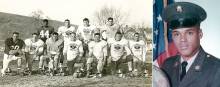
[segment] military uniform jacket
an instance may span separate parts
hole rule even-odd
[[[180,82],[181,69],[181,65],[180,61],[181,57],[179,55],[172,57],[168,58],[164,63],[162,66],[163,71],[167,74],[167,76],[170,81],[171,87],[220,87],[220,60],[211,55],[207,53],[200,47],[199,53],[198,54],[195,60],[192,65],[191,65],[184,78]]]

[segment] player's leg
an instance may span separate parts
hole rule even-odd
[[[88,57],[90,58],[87,58],[86,66],[87,66],[86,70],[87,72],[86,76],[89,77],[91,73],[91,70],[92,66],[91,66],[93,61],[93,57]]]
[[[67,60],[68,73],[68,75],[73,75],[73,60]]]
[[[97,59],[97,73],[98,77],[102,77],[102,73],[104,65],[104,58],[99,58],[101,59]]]
[[[24,74],[28,74],[31,75],[32,69],[33,57],[35,56],[32,54],[27,53],[29,52],[25,52],[26,66],[26,68],[24,72],[26,73]]]
[[[2,76],[4,76],[7,68],[8,68],[10,61],[12,61],[11,58],[8,57],[13,57],[8,55],[9,54],[4,54],[3,63],[3,67],[1,71]]]
[[[54,71],[57,71],[58,69],[59,57],[59,55],[55,55],[54,58]]]

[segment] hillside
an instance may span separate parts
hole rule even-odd
[[[34,18],[26,16],[24,16],[13,14],[6,13],[0,12],[0,46],[4,45],[3,44],[3,41],[11,35],[13,31],[21,32],[20,33],[20,38],[23,39],[30,37],[31,33],[32,33],[37,29],[35,28],[39,27],[39,24],[37,25]],[[62,25],[62,22],[60,21],[53,20],[49,20],[49,25],[53,26],[55,29],[56,32],[58,28],[58,27]],[[75,24],[74,26],[76,26]]]

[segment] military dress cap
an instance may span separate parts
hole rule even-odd
[[[162,15],[162,19],[167,22],[169,27],[172,29],[182,28],[187,27],[191,27],[196,25],[200,25],[201,22],[206,19],[207,15],[205,10],[201,7],[195,4],[188,2],[176,2],[174,3],[169,5],[163,10]]]

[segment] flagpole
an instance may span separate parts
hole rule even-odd
[[[167,34],[168,30],[167,28],[168,28],[167,26],[167,22],[164,22],[164,35],[165,47],[166,51],[165,49],[166,53],[166,57],[169,57],[170,56],[168,48],[168,36],[167,38],[168,32]],[[163,0],[164,4],[164,9],[166,7],[168,2],[166,1],[168,0]]]

